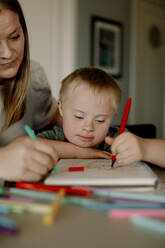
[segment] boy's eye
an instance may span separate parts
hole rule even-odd
[[[83,117],[81,116],[75,115],[75,118],[79,119],[83,119]]]
[[[104,123],[106,121],[104,120],[96,120],[97,123]]]

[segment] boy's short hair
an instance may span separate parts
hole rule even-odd
[[[85,68],[81,68],[74,71],[62,80],[62,83],[59,94],[59,100],[63,103],[67,98],[68,94],[70,90],[74,90],[77,87],[82,85],[86,85],[97,93],[105,92],[110,91],[113,93],[114,97],[112,100],[112,102],[115,112],[117,112],[119,106],[121,101],[121,90],[112,76],[108,74],[104,71],[100,69],[93,67],[83,67]]]

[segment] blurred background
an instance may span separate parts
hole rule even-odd
[[[31,54],[31,59],[38,61],[44,68],[52,88],[54,96],[58,99],[58,94],[61,80],[68,74],[77,68],[91,65],[91,42],[92,38],[91,25],[91,17],[94,15],[121,23],[123,27],[122,54],[122,75],[117,81],[122,91],[122,103],[118,117],[114,120],[114,124],[120,124],[126,101],[130,95],[133,101],[129,118],[128,124],[142,124],[150,123],[156,126],[157,130],[157,137],[165,137],[165,40],[165,0],[45,0],[20,0],[23,8],[29,31]]]

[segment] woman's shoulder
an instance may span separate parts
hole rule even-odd
[[[43,112],[47,107],[51,108],[49,109],[49,113],[52,108],[56,109],[56,102],[52,95],[50,86],[43,68],[42,67],[38,62],[32,61],[31,60],[30,75],[30,83],[27,95],[27,104],[29,107],[27,108],[32,108],[34,111],[34,108],[36,112],[39,113]],[[53,111],[53,115],[54,113],[56,111]]]
[[[30,87],[34,89],[50,88],[48,80],[44,69],[39,62],[32,60],[30,62]]]

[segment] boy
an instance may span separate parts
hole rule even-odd
[[[97,148],[104,151],[110,151],[110,146],[104,141],[106,136],[116,137],[118,133],[118,128],[114,128],[110,127],[111,123],[113,119],[117,114],[121,99],[121,91],[116,82],[112,77],[103,71],[99,69],[92,67],[87,68],[82,68],[78,69],[70,74],[62,81],[62,85],[60,90],[60,94],[58,103],[60,114],[63,120],[63,129],[59,127],[54,126],[52,130],[44,131],[38,135],[39,137],[63,141],[67,141],[81,147],[85,148],[90,147]]]

